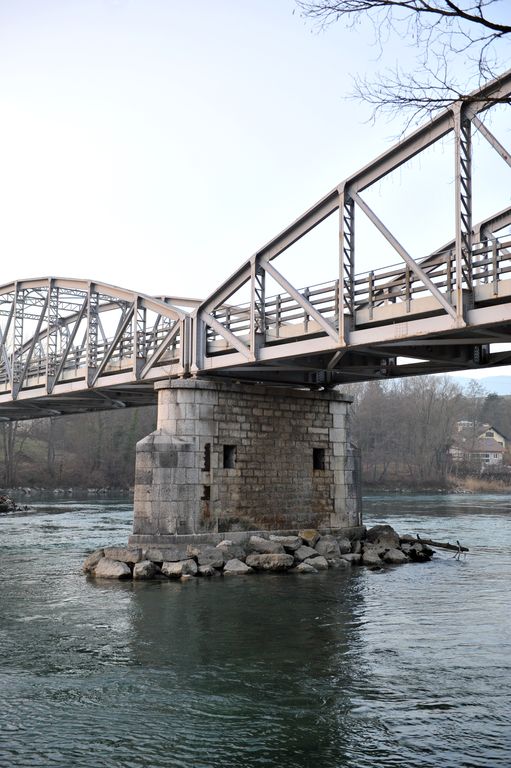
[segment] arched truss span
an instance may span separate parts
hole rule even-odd
[[[55,277],[20,280],[0,287],[0,403],[67,394],[74,391],[93,390],[100,393],[102,388],[131,385],[182,374],[188,366],[183,328],[188,318],[187,313],[167,301],[103,283]]]

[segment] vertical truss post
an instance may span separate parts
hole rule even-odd
[[[342,346],[349,342],[349,330],[353,329],[355,316],[354,293],[355,253],[355,208],[353,200],[344,187],[339,194],[339,326],[339,340]],[[345,326],[345,312],[348,317],[348,327]]]
[[[259,263],[255,256],[251,263],[251,290],[250,313],[250,349],[254,360],[257,359],[259,347],[264,343],[266,336],[266,306],[265,283],[266,273]]]
[[[461,104],[457,103],[454,108],[455,160],[455,192],[456,196],[455,207],[456,226],[455,249],[456,273],[456,305],[457,321],[463,322],[463,284],[472,292],[472,179],[471,160],[472,150],[471,135],[472,125]]]
[[[98,364],[98,337],[99,315],[99,295],[94,289],[92,282],[89,286],[88,296],[87,313],[87,386],[92,386]]]
[[[50,279],[48,283],[47,324],[46,343],[46,389],[49,394],[53,391],[57,364],[59,325],[59,289],[55,287],[54,280]]]
[[[202,319],[196,310],[191,319],[191,328],[187,327],[187,337],[189,334],[192,338],[190,373],[195,375],[204,368],[207,343],[207,328],[206,324]],[[181,338],[181,345],[184,345],[185,340]]]
[[[13,327],[13,347],[11,365],[11,390],[12,398],[16,399],[22,384],[21,378],[22,374],[23,338],[24,326],[25,296],[26,292],[19,289],[16,283],[13,300],[14,304]]]
[[[146,308],[141,305],[140,297],[136,297],[133,315],[133,334],[132,355],[132,366],[134,377],[138,380],[140,376],[140,372],[146,362],[147,354],[147,346],[146,317],[147,313]]]

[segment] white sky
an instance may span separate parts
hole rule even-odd
[[[405,64],[411,52],[393,42],[380,62],[371,46],[371,31],[365,26],[347,32],[338,24],[319,34],[295,10],[294,0],[194,0],[27,0],[0,0],[0,284],[24,277],[51,275],[80,277],[118,284],[144,293],[205,296],[234,271],[240,263],[341,180],[389,147],[401,129],[399,123],[370,125],[368,107],[343,98],[351,89],[350,73],[379,69],[385,62]],[[425,158],[419,158],[367,195],[368,201],[413,254],[423,255],[452,237],[452,149],[447,141]],[[336,278],[337,235],[328,222],[307,249],[306,241],[286,258],[297,286]],[[476,142],[480,158],[474,172],[479,175],[476,218],[509,204],[509,169]],[[369,230],[359,238],[360,270],[399,261]],[[511,144],[506,121],[494,126],[503,142]]]

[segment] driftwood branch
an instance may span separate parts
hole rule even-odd
[[[429,539],[425,539],[418,536],[416,538],[410,535],[407,535],[400,537],[400,543],[412,543],[410,544],[418,543],[437,548],[445,549],[457,552],[469,552],[469,548],[461,546],[458,541],[457,544],[451,544],[448,542],[439,542]]]

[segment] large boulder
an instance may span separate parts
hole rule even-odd
[[[115,579],[122,579],[131,578],[131,571],[129,567],[126,563],[110,559],[106,557],[102,557],[92,571],[96,578]]]
[[[178,562],[184,560],[190,559],[188,548],[188,546],[184,544],[177,545],[172,545],[162,548],[150,548],[145,551],[145,559],[160,563],[167,562]]]
[[[327,559],[321,555],[313,558],[309,558],[302,562],[311,565],[317,570],[328,570],[329,566]]]
[[[198,567],[194,559],[187,559],[186,560],[176,561],[169,561],[163,562],[161,569],[162,574],[170,578],[180,578],[181,576],[188,575],[193,576],[197,574]]]
[[[317,570],[310,563],[302,562],[295,566],[297,567],[292,568],[290,572],[295,573],[317,573]]]
[[[376,525],[368,530],[366,533],[365,542],[372,545],[380,550],[393,549],[398,549],[400,545],[400,539],[398,533],[389,525]]]
[[[134,564],[143,561],[143,554],[140,548],[110,547],[104,549],[104,556],[112,560],[116,560],[121,562]]]
[[[395,564],[401,564],[409,562],[409,559],[406,554],[399,549],[394,548],[388,550],[384,553],[383,558],[386,563]]]
[[[224,540],[218,544],[216,548],[222,551],[224,555],[224,560],[227,561],[235,559],[244,562],[246,557],[246,553],[245,548],[241,545],[234,542],[230,540]]]
[[[339,569],[344,568],[348,568],[350,564],[342,557],[334,558],[327,558],[327,561],[330,568]],[[313,560],[308,562],[314,562],[314,558]]]
[[[343,554],[341,559],[351,565],[356,565],[360,564],[362,557],[362,555],[358,553],[346,553],[348,554]]]
[[[276,542],[282,546],[288,552],[293,552],[297,550],[302,544],[302,539],[298,536],[288,536],[270,535],[269,539]]]
[[[144,560],[135,564],[133,570],[133,580],[146,580],[153,579],[156,575],[158,571],[157,567],[152,561],[148,560]]]
[[[220,574],[213,566],[208,564],[209,565],[198,565],[198,575],[204,577],[212,577]]]
[[[269,540],[258,536],[251,536],[246,547],[248,551],[263,554],[284,554],[284,547],[278,542]]]
[[[294,561],[292,555],[279,553],[259,553],[257,554],[251,554],[247,556],[246,563],[249,566],[257,570],[266,570],[277,571],[286,570],[292,566]]]
[[[224,552],[216,547],[211,546],[209,547],[201,547],[198,552],[197,559],[199,566],[211,566],[214,568],[223,568],[225,558],[224,556]]]
[[[104,557],[104,549],[99,549],[88,555],[82,567],[82,571],[85,573],[91,573],[100,560]]]
[[[296,560],[300,562],[310,558],[316,557],[320,554],[313,548],[305,545],[302,545],[293,553]]]
[[[341,554],[341,552],[338,541],[331,535],[324,535],[326,536],[321,536],[314,546],[314,549],[321,555],[327,558],[330,557],[339,557]]]
[[[414,561],[419,562],[424,562],[430,560],[433,553],[432,549],[420,543],[414,543],[413,545],[409,545],[403,544],[402,549],[409,558]]]
[[[373,547],[369,546],[365,546],[363,551],[361,563],[366,566],[381,566],[383,563],[379,554],[379,550]]]
[[[298,535],[303,541],[307,545],[313,548],[320,537],[320,535],[318,531],[314,529],[303,529],[298,531]]]
[[[0,513],[7,513],[16,511],[16,504],[13,499],[7,496],[0,496]]]
[[[227,561],[224,566],[223,572],[224,576],[237,575],[243,575],[253,573],[253,569],[240,560],[235,558],[234,558]]]
[[[353,547],[352,543],[349,539],[344,537],[339,537],[337,541],[341,555],[347,554],[353,551],[357,551]],[[360,542],[357,543],[360,545]]]

